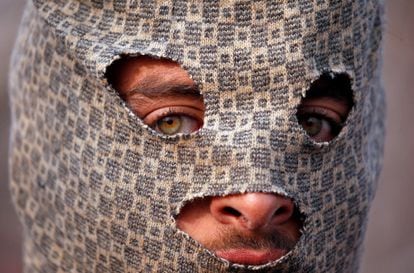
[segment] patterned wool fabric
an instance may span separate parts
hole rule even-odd
[[[34,0],[27,5],[11,64],[10,93],[13,118],[10,153],[11,191],[24,231],[24,254],[25,272],[156,272],[164,273],[187,272],[260,272],[357,273],[370,202],[373,197],[381,164],[384,129],[384,97],[379,75],[383,4],[378,0],[265,0],[258,1],[182,0]],[[301,238],[293,250],[281,259],[262,266],[239,266],[218,258],[177,228],[174,220],[184,203],[195,198],[257,191],[283,194],[292,198],[306,218]],[[163,136],[145,125],[126,105],[105,79],[106,67],[125,54],[158,56],[178,61],[200,87],[206,107],[204,126],[200,131],[187,135]],[[298,123],[296,116],[297,107],[312,82],[325,72],[346,73],[352,81],[355,103],[339,136],[329,142],[317,143],[309,137]]]

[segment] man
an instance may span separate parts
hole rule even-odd
[[[149,1],[56,1],[38,0],[28,4],[12,63],[11,96],[13,119],[11,158],[11,190],[25,229],[25,264],[27,272],[357,272],[369,205],[374,195],[381,160],[383,137],[383,94],[379,81],[378,51],[381,38],[382,5],[376,1]]]

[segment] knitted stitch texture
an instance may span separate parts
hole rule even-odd
[[[176,0],[163,1],[152,0],[35,0],[27,4],[11,64],[10,91],[12,126],[10,154],[11,191],[24,231],[24,260],[26,273],[79,272],[134,272],[185,273],[200,272],[356,273],[358,268],[370,202],[373,198],[382,159],[384,127],[384,95],[380,80],[380,48],[382,33],[382,3],[377,0],[271,0],[264,1]],[[295,248],[280,260],[261,266],[234,265],[217,257],[175,227],[174,218],[185,203],[197,197],[214,196],[257,191],[283,194],[292,198],[306,218],[301,237]],[[168,58],[179,63],[200,87],[206,107],[204,126],[200,131],[187,135],[163,136],[148,127],[128,108],[105,78],[106,67],[121,56],[137,54]],[[297,122],[296,108],[312,82],[324,73],[346,73],[352,81],[354,106],[340,134],[330,142],[315,143]]]

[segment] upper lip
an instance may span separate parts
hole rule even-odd
[[[286,254],[287,250],[281,249],[267,249],[261,250],[241,248],[232,249],[218,250],[215,253],[216,255],[229,261],[233,263],[248,265],[261,265],[273,261],[280,259],[282,256]]]

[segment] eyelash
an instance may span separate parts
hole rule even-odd
[[[160,119],[170,115],[173,115],[182,114],[182,113],[175,111],[174,108],[171,107],[166,110],[162,112],[156,116],[156,119]]]
[[[336,123],[340,123],[342,124],[343,117],[339,116],[341,115],[337,113],[335,114],[342,120],[339,122],[332,117],[331,116],[329,113],[335,111],[325,109],[320,107],[312,106],[307,106],[299,109],[298,113],[300,114],[306,110],[306,113],[302,113],[305,114],[310,114],[315,115],[331,120]]]
[[[191,119],[195,120],[199,125],[200,128],[203,124],[203,120],[200,120],[200,116],[199,118],[196,113],[190,113],[192,112],[188,110],[184,110],[187,109],[184,107],[179,106],[175,107],[168,107],[166,110],[156,114],[155,116],[151,118],[153,122],[149,123],[150,127],[155,128],[157,124],[157,122],[166,117],[171,116],[184,116]],[[197,110],[199,109],[193,108]]]
[[[339,133],[339,132],[342,128],[344,126],[342,117],[340,117],[341,121],[339,122],[334,118],[329,115],[327,110],[321,108],[313,107],[308,106],[303,108],[298,111],[298,120],[303,119],[311,116],[326,120],[331,126],[334,134]]]
[[[191,117],[193,117],[187,113],[184,113],[184,111],[176,111],[178,110],[171,107],[164,111],[159,114],[157,114],[152,125],[153,125],[159,120],[168,116],[177,115],[183,115]]]

